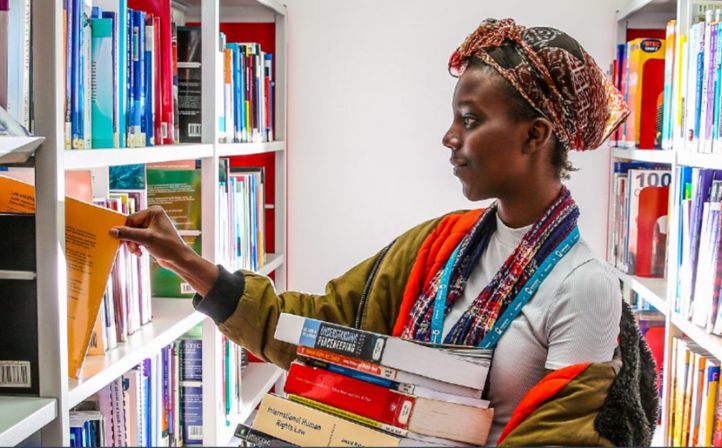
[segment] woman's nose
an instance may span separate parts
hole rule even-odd
[[[460,140],[454,131],[450,128],[445,134],[442,139],[442,144],[446,147],[452,150],[458,150],[460,146]]]

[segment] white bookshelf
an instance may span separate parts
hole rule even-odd
[[[44,139],[43,137],[34,137],[0,136],[0,164],[8,164],[23,163],[34,154],[35,150],[40,146]]]
[[[0,396],[0,446],[14,446],[41,429],[56,417],[56,400],[47,398],[26,397],[16,396]]]
[[[219,202],[217,185],[219,157],[273,153],[275,160],[275,200],[270,208],[275,215],[275,252],[266,256],[266,263],[258,272],[265,275],[273,273],[277,290],[284,291],[286,286],[286,96],[286,6],[276,0],[173,0],[173,13],[189,22],[200,22],[202,31],[202,143],[170,145],[143,148],[64,150],[64,104],[65,98],[64,71],[63,2],[55,1],[32,2],[33,36],[33,90],[35,103],[35,138],[29,143],[36,144],[44,138],[41,147],[31,149],[35,152],[38,267],[37,266],[40,388],[40,407],[26,418],[10,413],[23,408],[19,405],[0,403],[0,445],[18,443],[17,434],[29,434],[42,428],[42,445],[65,446],[69,445],[69,411],[76,405],[198,324],[203,324],[203,445],[220,446],[230,442],[230,435],[224,412],[219,405],[223,384],[221,366],[222,346],[220,334],[212,320],[193,310],[190,299],[153,299],[153,320],[103,356],[87,356],[79,380],[68,377],[67,309],[64,249],[64,171],[90,169],[123,165],[200,159],[202,175],[202,235],[203,257],[220,264],[216,230]],[[222,110],[223,96],[219,95],[218,72],[221,68],[218,37],[221,21],[272,23],[275,29],[274,62],[275,66],[274,131],[276,141],[264,143],[229,144],[219,143],[216,112]],[[242,380],[245,407],[241,416],[250,414],[251,408],[270,387],[282,378],[282,371],[269,364],[252,365]],[[11,144],[10,140],[0,139],[0,152]]]
[[[230,443],[233,437],[234,431],[238,423],[245,423],[250,417],[265,395],[271,388],[275,384],[279,389],[284,378],[284,371],[274,365],[263,363],[250,363],[243,375],[241,387],[242,403],[242,409],[240,413],[228,417],[228,422],[221,440]]]
[[[722,156],[687,152],[676,146],[674,151],[654,150],[634,150],[614,148],[612,152],[613,159],[621,159],[659,163],[669,165],[672,173],[668,219],[669,225],[667,243],[667,270],[665,279],[651,279],[632,276],[620,273],[620,278],[641,296],[645,300],[666,316],[662,403],[662,424],[658,427],[653,440],[653,446],[664,446],[666,441],[665,435],[669,430],[667,412],[670,401],[670,382],[671,378],[669,365],[672,338],[684,334],[717,358],[722,359],[722,337],[709,334],[675,311],[676,282],[678,271],[674,254],[678,254],[679,214],[677,199],[679,192],[677,169],[682,166],[687,166],[714,169],[722,169]],[[668,20],[676,18],[679,23],[687,23],[686,11],[691,0],[629,0],[620,9],[617,15],[618,23],[618,43],[623,43],[627,28],[663,28]]]
[[[224,157],[250,155],[272,152],[285,151],[285,142],[281,141],[275,141],[277,142],[255,143],[227,143],[218,145],[218,153],[219,157]]]
[[[107,149],[73,150],[64,151],[64,159],[65,169],[84,169],[111,166],[117,166],[133,164],[143,164],[209,158],[213,156],[214,148],[212,144],[180,144],[176,145],[163,145],[150,147],[136,148]]]
[[[191,299],[169,299],[153,299],[153,317],[151,322],[143,326],[137,331],[128,337],[128,340],[101,356],[87,356],[79,379],[71,379],[69,386],[69,405],[73,407],[108,384],[121,375],[147,358],[155,354],[204,320],[206,316],[196,311],[192,308]]]
[[[667,280],[663,278],[648,278],[636,276],[632,276],[617,270],[620,279],[626,283],[647,302],[663,314],[667,315],[668,311],[667,302]]]
[[[615,159],[623,159],[635,161],[665,164],[673,164],[675,154],[673,151],[651,150],[628,149],[622,148],[613,148],[612,154]]]

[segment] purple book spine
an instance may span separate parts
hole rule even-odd
[[[711,26],[710,43],[707,50],[710,52],[707,82],[707,102],[705,130],[705,144],[710,146],[711,150],[711,141],[713,137],[714,104],[715,100],[714,96],[715,90],[714,84],[716,72],[716,67],[714,63],[717,51],[718,27],[716,26]]]

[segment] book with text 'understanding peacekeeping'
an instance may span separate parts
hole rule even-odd
[[[109,235],[110,228],[124,225],[126,218],[123,214],[70,198],[65,198],[65,252],[67,267],[67,288],[68,310],[69,374],[74,377],[78,375],[87,351],[91,335],[119,244],[118,240]],[[0,177],[0,213],[35,213],[35,190],[32,185],[6,177]]]
[[[489,368],[488,362],[472,362],[466,359],[439,349],[388,336],[294,315],[282,313],[279,318],[275,334],[277,340],[297,345],[324,350],[390,367],[441,381],[483,391]]]

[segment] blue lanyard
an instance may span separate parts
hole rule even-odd
[[[443,340],[442,335],[443,327],[443,323],[445,316],[445,310],[448,293],[448,288],[453,267],[460,251],[461,242],[451,255],[444,268],[436,294],[434,304],[432,319],[431,335],[430,340],[433,344],[441,344]]]
[[[479,345],[480,348],[492,349],[520,312],[523,307],[529,302],[545,279],[558,263],[571,249],[578,241],[580,237],[578,227],[574,227],[569,234],[542,263],[504,312],[497,320],[492,328],[485,336]],[[448,293],[448,285],[455,260],[461,247],[457,247],[444,268],[441,280],[435,299],[432,323],[431,342],[440,345],[443,341],[442,335],[445,306]]]

